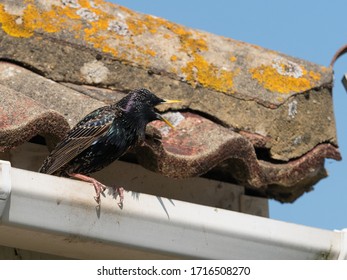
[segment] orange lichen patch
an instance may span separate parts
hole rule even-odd
[[[321,78],[321,74],[319,73],[317,73],[313,71],[309,71],[309,76],[314,80],[319,81]]]
[[[93,0],[94,4],[98,6],[99,5],[109,4],[110,3],[103,1],[105,0],[94,0],[94,2]]]
[[[115,6],[118,8],[118,9],[130,15],[131,16],[135,15],[135,12],[130,9],[126,8],[126,7],[115,4],[107,3]]]
[[[148,67],[153,59],[157,54],[157,48],[137,43],[142,41],[134,38],[143,34],[147,35],[161,36],[167,39],[172,38],[178,39],[179,45],[176,49],[192,59],[185,64],[173,68],[171,72],[185,75],[187,81],[194,85],[198,83],[206,87],[229,93],[233,92],[233,78],[237,73],[233,71],[222,69],[209,62],[203,57],[203,53],[209,50],[205,34],[168,21],[164,19],[148,15],[140,15],[126,8],[116,5],[115,7],[123,14],[122,18],[113,15],[103,10],[100,5],[105,3],[101,0],[94,0],[94,6],[90,0],[78,0],[79,8],[74,8],[69,5],[63,6],[51,5],[49,10],[43,10],[36,6],[34,0],[27,0],[22,16],[15,16],[7,13],[4,6],[0,4],[0,22],[4,30],[12,36],[23,37],[33,36],[35,31],[53,33],[61,31],[70,31],[75,38],[81,38],[95,48],[112,55],[125,63],[138,64]],[[170,62],[177,62],[182,56],[172,52]],[[231,56],[229,61],[234,62],[238,58]]]
[[[88,8],[88,10],[96,15],[97,19],[89,22],[89,28],[84,28],[84,40],[92,44],[94,48],[100,49],[104,52],[112,54],[114,56],[118,56],[119,53],[118,50],[110,46],[109,41],[111,39],[117,39],[121,40],[122,36],[113,31],[109,29],[110,23],[111,21],[116,19],[114,16],[107,13],[100,9],[91,7],[89,1],[84,1],[78,3],[84,8]],[[81,5],[85,3],[85,6]]]
[[[180,25],[174,23],[168,22],[167,21],[166,28],[168,29],[177,35],[182,36],[192,35],[191,34],[191,32],[187,30],[188,29]]]
[[[76,9],[66,7],[64,8],[57,6],[52,5],[52,10],[41,10],[37,8],[32,0],[27,1],[28,4],[24,10],[22,16],[18,16],[12,15],[6,12],[4,6],[0,4],[0,22],[4,31],[11,36],[18,37],[22,37],[27,38],[33,36],[35,30],[42,30],[48,33],[51,33],[59,31],[63,29],[69,29],[71,26],[67,22],[68,19],[76,19],[81,18],[75,13]]]
[[[65,8],[61,7],[56,7],[59,9],[61,17],[62,16],[64,16],[69,19],[75,20],[80,19],[80,16],[76,13],[76,9],[72,8],[64,7]],[[58,14],[55,14],[55,16],[58,16]],[[76,24],[76,21],[75,22]]]
[[[157,33],[160,28],[164,29],[169,30],[179,37],[181,45],[181,50],[188,52],[205,51],[208,49],[207,44],[202,34],[198,32],[194,31],[194,32],[178,24],[173,23],[161,18],[160,18],[147,15],[141,18],[137,17],[128,17],[126,20],[129,30],[133,35],[140,35],[145,32],[149,32],[153,34]],[[171,38],[171,34],[166,33],[162,36],[167,39]]]
[[[89,22],[90,28],[83,29],[83,22],[77,12],[80,8],[72,8],[68,6],[63,7],[52,5],[50,10],[42,10],[36,7],[34,0],[28,0],[22,16],[15,16],[5,12],[4,5],[0,5],[0,22],[4,31],[12,36],[21,37],[29,37],[33,35],[35,30],[41,30],[50,33],[57,32],[63,30],[71,30],[75,32],[75,37],[80,38],[81,30],[86,32],[84,34],[84,39],[95,46],[114,54],[116,50],[114,50],[101,41],[108,39],[109,37],[102,33],[108,29],[110,19],[114,19],[115,18],[98,8],[93,7],[89,1],[85,0],[80,0],[79,3],[80,7],[87,9],[96,16],[97,20],[91,21]],[[105,3],[101,0],[99,0],[94,4],[100,4]]]
[[[312,71],[308,72],[301,66],[302,73],[299,77],[288,74],[286,74],[287,69],[287,65],[280,64],[280,68],[276,68],[272,66],[268,65],[262,65],[258,67],[250,69],[250,73],[252,74],[252,78],[255,79],[267,89],[273,92],[281,93],[286,94],[296,92],[302,92],[308,90],[312,88],[313,82],[320,79],[320,74]],[[283,70],[283,74],[281,71],[278,70]]]
[[[51,33],[59,31],[62,27],[61,25],[64,23],[64,17],[61,17],[61,8],[56,6],[54,10],[45,11],[43,12],[37,9],[34,5],[31,4],[30,3],[24,11],[24,13],[23,17],[24,21],[28,26],[34,30],[39,29],[41,29],[49,33]]]
[[[205,36],[195,31],[194,32],[187,29],[182,26],[168,22],[166,27],[171,31],[178,36],[181,44],[181,50],[188,53],[194,53],[198,51],[202,52],[203,51],[207,51],[208,49],[207,43],[204,37],[206,37]]]
[[[181,69],[184,74],[186,74],[186,80],[190,83],[194,85],[199,84],[205,87],[211,88],[221,92],[232,93],[234,92],[233,87],[233,79],[235,75],[237,75],[240,70],[236,71],[229,71],[219,68],[211,63],[208,63],[201,55],[195,54],[193,61],[187,63],[187,65]]]
[[[157,54],[156,53],[155,51],[151,49],[147,49],[146,51],[145,49],[145,54],[147,54],[153,57]]]
[[[149,32],[153,34],[156,33],[157,33],[159,27],[160,28],[161,26],[165,26],[166,20],[148,15],[146,15],[144,19],[143,23],[146,27]]]
[[[170,60],[174,62],[177,61],[178,57],[176,55],[172,55],[170,58]]]
[[[320,67],[321,71],[325,72],[330,71],[331,71],[331,67],[321,66]]]
[[[197,39],[192,38],[191,36],[186,36],[188,37],[184,37],[181,40],[182,49],[185,51],[189,50],[190,51],[194,52],[201,51],[199,52],[208,50],[207,44],[205,40],[201,38]]]
[[[138,18],[129,17],[126,19],[126,23],[130,32],[134,35],[136,36],[142,34],[145,30],[145,26],[141,23],[143,22],[137,19]]]
[[[114,55],[114,56],[118,56],[118,53],[116,49],[115,51],[115,49],[108,46],[109,45],[106,45],[102,46],[102,51],[106,53],[110,53]]]
[[[4,31],[11,36],[16,37],[20,37],[27,38],[32,36],[33,35],[33,31],[32,29],[28,29],[26,25],[21,21],[20,25],[17,20],[20,20],[20,16],[18,16],[12,15],[6,12],[3,4],[0,4],[0,22]]]
[[[133,35],[140,35],[144,33],[145,32],[149,32],[153,34],[157,33],[159,28],[163,28],[167,27],[168,21],[165,20],[161,18],[154,17],[149,15],[146,15],[142,17],[134,16],[126,18],[126,22],[130,31]]]
[[[82,7],[87,8],[91,8],[91,4],[90,4],[89,0],[78,0],[79,5]]]
[[[113,54],[111,55],[116,56],[118,55],[118,51],[114,48],[109,46],[108,42],[107,41],[109,38],[109,36],[102,34],[93,32],[96,30],[99,30],[97,26],[92,26],[92,28],[87,29],[89,28],[84,29],[84,39],[88,42],[93,44],[93,47],[101,50],[106,53]]]
[[[172,23],[164,19],[148,15],[140,15],[126,8],[116,5],[115,7],[124,13],[124,18],[120,19],[118,17],[108,13],[100,7],[105,3],[101,0],[92,2],[87,0],[78,0],[79,7],[74,8],[69,5],[61,6],[51,5],[49,10],[41,9],[36,5],[34,0],[27,0],[22,16],[12,15],[6,12],[4,5],[0,5],[0,22],[2,27],[9,35],[19,37],[29,37],[33,36],[35,31],[41,32],[54,33],[61,31],[71,31],[75,38],[83,38],[86,42],[91,44],[96,48],[122,59],[136,63],[150,62],[149,58],[158,55],[154,49],[136,45],[132,36],[126,36],[127,31],[134,36],[138,36],[144,33],[155,34],[161,32],[165,38],[177,37],[180,43],[179,49],[191,56],[208,50],[207,43],[203,34],[199,32],[188,29],[178,24]],[[173,56],[172,61],[176,61],[176,56]],[[118,44],[111,44],[117,40]],[[124,33],[122,35],[119,30]]]

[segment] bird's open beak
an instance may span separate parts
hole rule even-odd
[[[158,119],[163,121],[169,126],[174,129],[173,123],[172,125],[167,119],[166,119],[158,113],[157,112],[157,117]],[[164,99],[161,103],[165,104],[176,103],[183,102],[180,100],[172,100]]]
[[[156,113],[157,119],[163,121],[169,126],[174,129],[174,128],[173,124],[172,124],[166,119],[158,113]]]

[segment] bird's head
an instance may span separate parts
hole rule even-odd
[[[124,112],[132,114],[136,116],[146,123],[156,120],[160,120],[165,122],[168,125],[173,128],[173,125],[166,119],[162,116],[155,110],[155,106],[165,103],[173,103],[182,102],[179,100],[169,100],[160,98],[150,91],[146,89],[137,89],[130,92],[122,101],[121,107],[123,108]]]

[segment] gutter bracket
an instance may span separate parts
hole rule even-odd
[[[9,198],[11,191],[11,162],[7,161],[0,160],[0,222],[5,208],[9,200]]]

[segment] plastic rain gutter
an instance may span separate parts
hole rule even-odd
[[[102,199],[101,209],[97,209],[93,200],[94,190],[88,183],[12,168],[8,161],[0,161],[0,241],[2,245],[58,255],[73,258],[89,259],[170,258],[233,259],[347,259],[347,231],[331,231],[283,222],[236,212],[138,193],[125,192],[124,208],[120,209],[112,196],[107,194]]]

